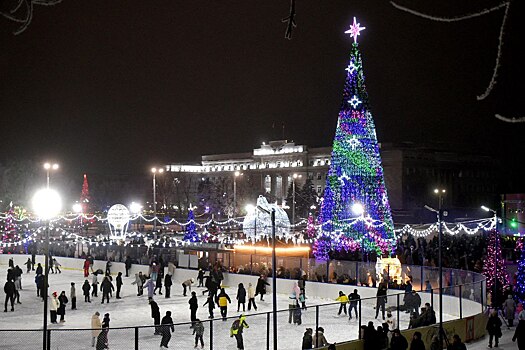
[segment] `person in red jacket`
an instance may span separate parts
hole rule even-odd
[[[84,262],[83,266],[84,276],[86,279],[89,275],[89,273],[90,263],[88,259],[87,258]]]

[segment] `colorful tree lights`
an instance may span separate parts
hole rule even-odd
[[[183,236],[184,241],[194,242],[198,242],[200,239],[199,240],[199,235],[196,230],[196,225],[194,219],[194,214],[192,209],[190,209],[188,215],[188,224],[185,228],[185,232],[184,237]]]
[[[505,267],[505,263],[502,257],[500,239],[496,230],[490,232],[487,247],[487,256],[483,268],[483,273],[487,278],[486,282],[487,284],[487,289],[491,296],[492,304],[497,306],[502,302],[503,290],[508,284],[509,279]]]
[[[520,253],[520,257],[518,260],[517,281],[515,291],[515,295],[518,301],[525,305],[525,238],[521,237],[518,241],[516,245],[516,250]]]

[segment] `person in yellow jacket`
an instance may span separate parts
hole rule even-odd
[[[99,335],[101,332],[102,325],[101,321],[99,317],[101,313],[97,312],[95,312],[91,319],[92,339],[92,347],[94,347],[97,339]]]
[[[242,314],[241,314],[238,319],[235,320],[232,325],[230,329],[230,337],[235,337],[237,342],[237,349],[242,350],[244,349],[243,340],[243,329],[245,328],[249,328],[249,326],[246,322],[246,316]]]
[[[228,303],[232,303],[230,298],[226,293],[224,288],[221,288],[221,292],[219,294],[216,299],[216,303],[219,305],[220,311],[222,318],[223,321],[226,321],[227,313],[227,307]]]
[[[346,295],[341,291],[339,291],[339,297],[335,300],[339,302],[340,302],[340,307],[338,312],[338,316],[340,315],[343,310],[344,312],[344,314],[347,315],[347,310],[346,306],[349,300],[347,295]]]

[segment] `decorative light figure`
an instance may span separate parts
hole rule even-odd
[[[354,41],[354,43],[357,43],[357,38],[360,34],[360,30],[361,31],[367,28],[365,27],[360,27],[360,23],[357,23],[356,18],[355,16],[353,19],[353,24],[351,25],[349,30],[345,31],[345,34],[349,34],[353,37]]]

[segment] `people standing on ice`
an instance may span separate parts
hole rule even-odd
[[[324,328],[322,327],[318,327],[315,335],[314,336],[313,334],[312,341],[314,348],[327,346],[329,344],[325,337],[324,332]]]
[[[155,285],[153,280],[151,278],[147,280],[143,287],[143,288],[147,288],[148,294],[148,298],[152,298],[154,294]]]
[[[98,279],[97,274],[98,276],[98,271],[94,271],[96,272],[93,272],[92,283],[92,292],[91,296],[96,297],[98,297]]]
[[[72,310],[76,310],[76,292],[75,283],[73,282],[71,282],[70,294],[71,302],[71,308]]]
[[[349,316],[349,319],[352,319],[352,310],[354,310],[356,319],[358,318],[358,313],[357,309],[358,303],[360,299],[360,296],[357,289],[354,289],[354,290],[348,297],[350,303],[348,312]]]
[[[82,286],[83,293],[85,301],[91,303],[90,296],[90,291],[91,287],[87,278]]]
[[[137,296],[139,296],[143,295],[143,285],[142,272],[140,272],[135,274],[135,281],[131,283],[134,285],[136,284],[137,286]]]
[[[52,261],[52,266],[54,266],[57,272],[61,274],[61,272],[60,268],[61,264],[55,259],[57,258],[53,258]]]
[[[12,257],[10,259],[9,257],[8,266],[10,268],[14,268],[14,261]]]
[[[35,272],[38,275],[43,275],[43,266],[42,268],[41,263],[38,263],[37,266],[37,268]]]
[[[29,257],[28,260],[23,264],[26,265],[26,273],[29,274],[31,270],[32,264],[31,260]]]
[[[230,329],[230,336],[236,338],[237,345],[237,349],[243,350],[244,349],[243,338],[243,329],[245,328],[249,328],[249,326],[246,322],[246,316],[242,314],[241,314],[238,319],[234,321]]]
[[[154,261],[150,267],[150,278],[154,281],[156,281],[158,276],[159,268],[159,267]]]
[[[212,295],[208,295],[207,300],[203,305],[203,307],[207,305],[208,305],[209,315],[208,319],[212,319],[214,318],[214,314],[215,304]]]
[[[203,333],[204,335],[204,326],[200,320],[201,319],[196,319],[195,324],[193,328],[193,335],[195,335],[195,344],[194,348],[197,348],[198,344],[199,340],[201,344],[201,348],[204,348]]]
[[[198,301],[196,296],[196,292],[191,292],[192,295],[188,302],[189,303],[190,313],[190,319],[192,323],[192,327],[193,327],[196,319],[196,315],[198,308]]]
[[[93,274],[94,258],[90,255],[88,255],[87,259],[89,262],[90,266],[89,266],[91,274],[92,272]]]
[[[247,294],[248,296],[248,311],[251,311],[251,306],[253,305],[254,310],[257,311],[257,307],[255,301],[255,289],[252,284],[253,283],[249,283]]]
[[[340,312],[344,312],[345,316],[347,314],[347,310],[346,306],[348,302],[349,301],[348,296],[345,295],[343,291],[339,291],[339,295],[336,299],[340,304],[339,310],[337,315],[339,316],[342,313]]]
[[[62,291],[59,297],[58,296],[59,306],[57,310],[57,314],[60,315],[60,321],[61,323],[65,322],[66,306],[68,302],[68,299],[65,293],[65,291]]]
[[[7,280],[4,286],[5,298],[5,303],[4,312],[7,312],[7,307],[9,301],[11,304],[11,311],[14,311],[14,309],[15,287],[14,282],[11,280]]]
[[[116,278],[116,299],[121,299],[120,292],[121,292],[121,288],[123,284],[122,277],[122,272],[118,272],[118,274]]]
[[[95,347],[96,341],[101,331],[102,326],[101,321],[99,317],[100,313],[98,311],[93,314],[91,318],[92,339],[92,347]]]
[[[14,284],[15,288],[15,292],[14,296],[17,304],[21,304],[20,299],[20,291],[19,293],[20,288],[19,283],[15,280]]]
[[[173,321],[171,317],[171,312],[167,311],[161,322],[161,329],[162,337],[160,345],[160,348],[168,348],[168,345],[171,338],[171,334],[174,330]]]
[[[106,313],[103,318],[101,327],[101,331],[97,337],[96,350],[100,350],[109,349],[109,341],[108,337],[110,320],[109,313]]]
[[[31,264],[32,262],[31,270],[34,271],[35,271],[35,268],[34,267],[36,263],[36,254],[33,248],[33,251],[31,253]]]
[[[271,285],[267,282],[266,281],[264,276],[262,274],[258,279],[256,287],[256,292],[255,296],[259,295],[261,296],[259,300],[264,301],[264,296],[266,293],[266,286],[267,286]]]
[[[102,292],[102,299],[101,303],[104,304],[104,300],[106,299],[108,304],[109,302],[109,296],[112,290],[113,292],[114,288],[114,287],[108,276],[105,276],[101,284],[101,288],[100,288]]]
[[[182,283],[183,291],[183,296],[186,296],[187,290],[188,287],[190,292],[191,292],[191,287],[194,282],[194,280],[195,279],[191,278]]]
[[[128,255],[125,260],[125,268],[126,276],[124,277],[129,277],[129,270],[131,269],[132,263],[130,256]]]
[[[382,282],[378,285],[378,289],[376,295],[376,314],[375,316],[376,320],[379,314],[379,310],[381,309],[382,315],[382,319],[385,320],[385,307],[387,296],[387,288],[384,282]]]
[[[242,305],[243,312],[245,312],[246,300],[246,290],[244,287],[243,283],[239,283],[236,298],[238,302],[238,306],[237,311],[238,313],[240,310],[240,306]]]
[[[305,310],[306,310],[306,306],[305,302],[306,298],[305,291],[306,277],[306,273],[303,271],[304,274],[302,276],[298,281],[298,285],[300,289],[300,297],[299,297],[301,304],[301,308]]]
[[[159,291],[159,295],[162,295],[162,281],[163,277],[162,274],[158,273],[155,285],[154,294],[156,294],[157,288]]]
[[[312,328],[306,328],[306,330],[303,336],[302,341],[302,350],[311,349],[313,348],[313,341],[312,336],[313,332]]]
[[[171,261],[168,264],[168,274],[172,276],[173,277],[175,273],[176,267],[175,263]]]
[[[56,324],[57,322],[57,311],[60,303],[57,297],[57,292],[53,292],[53,293],[50,299],[49,310],[50,308],[50,321],[52,324]]]
[[[89,275],[89,273],[90,263],[88,259],[85,259],[84,263],[83,264],[83,268],[84,276],[86,279]]]
[[[161,319],[160,309],[158,305],[153,299],[154,298],[148,298],[148,300],[151,310],[151,317],[152,317],[154,321],[155,329],[154,335],[160,335],[160,328],[159,330],[160,324],[160,317]]]
[[[512,294],[509,294],[506,299],[502,306],[504,313],[506,319],[507,319],[509,327],[513,327],[514,317],[515,319],[516,307],[516,303],[513,299],[513,298]]]
[[[111,275],[111,270],[112,264],[111,259],[108,259],[106,263],[105,270],[105,275]]]
[[[165,298],[170,298],[170,292],[172,284],[172,279],[170,273],[166,274],[164,280],[165,294]]]
[[[231,300],[227,293],[226,293],[224,288],[221,288],[221,292],[219,294],[216,299],[216,303],[219,305],[220,311],[222,318],[223,321],[226,321],[228,303],[231,303]]]
[[[196,287],[204,287],[204,275],[205,273],[203,269],[201,268],[199,268],[199,270],[197,278],[198,282],[198,286]]]
[[[42,297],[43,299],[43,283],[44,279],[43,275],[39,274],[36,274],[35,278],[35,282],[37,291],[37,297]]]

